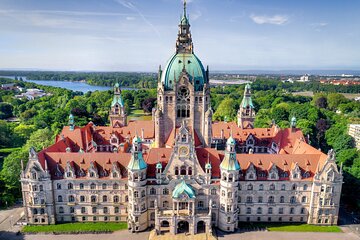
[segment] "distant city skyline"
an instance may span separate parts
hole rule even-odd
[[[156,71],[159,64],[163,66],[174,51],[177,32],[177,27],[182,10],[182,0],[105,0],[101,1],[89,0],[64,0],[60,1],[38,0],[0,0],[0,69],[24,69],[90,71]],[[209,65],[211,71],[262,70],[312,70],[316,69],[337,70],[360,70],[360,17],[358,13],[360,2],[355,0],[339,1],[329,1],[321,0],[315,1],[255,0],[187,0],[195,52],[205,65]]]

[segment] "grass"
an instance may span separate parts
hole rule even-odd
[[[291,94],[298,96],[302,96],[313,97],[314,95],[315,94],[311,91],[304,91],[302,92],[294,92]],[[353,99],[357,97],[360,97],[360,94],[352,93],[339,93],[341,94],[345,96],[345,97],[349,99]]]
[[[56,233],[62,234],[66,233],[70,234],[83,233],[95,233],[112,232],[127,229],[127,222],[113,223],[109,223],[97,222],[95,223],[68,223],[52,225],[32,225],[24,226],[22,230],[23,233]]]
[[[342,232],[342,230],[337,226],[322,226],[306,224],[280,224],[272,223],[274,224],[258,223],[253,223],[255,224],[251,224],[251,227],[265,228],[269,231],[280,232]]]
[[[128,117],[129,117],[129,120],[151,120],[153,115],[149,114],[144,113],[144,111],[140,109],[133,109],[132,108],[131,113]]]

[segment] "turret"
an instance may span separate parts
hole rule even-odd
[[[224,154],[224,158],[220,165],[221,178],[220,185],[220,192],[221,190],[220,199],[219,228],[224,231],[234,231],[237,227],[237,220],[238,210],[236,202],[238,194],[237,187],[240,175],[240,167],[239,163],[236,158],[236,154],[235,149],[236,142],[234,138],[230,136],[226,144],[226,148]]]
[[[120,87],[118,83],[117,82],[114,86],[114,93],[113,100],[111,104],[110,114],[109,115],[111,127],[122,127],[127,125],[127,117],[125,109],[125,105],[123,99],[121,95],[121,91]]]
[[[68,124],[69,124],[70,131],[73,131],[75,128],[75,122],[74,117],[71,113],[69,116]]]
[[[254,128],[255,112],[254,107],[251,96],[251,87],[248,83],[245,87],[244,96],[239,108],[237,116],[238,120],[238,127],[240,127],[243,129]]]
[[[297,128],[296,127],[296,125],[297,121],[295,116],[294,115],[291,119],[290,127],[293,129]]]
[[[132,139],[131,158],[127,166],[128,174],[129,197],[128,214],[128,227],[134,232],[143,231],[148,227],[147,222],[147,213],[146,190],[146,180],[147,165],[143,157],[142,150],[142,139],[137,135]]]

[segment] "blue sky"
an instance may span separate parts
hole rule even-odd
[[[0,69],[86,70],[101,71],[156,71],[159,64],[164,65],[174,51],[178,23],[182,10],[182,2],[177,0],[23,0],[0,0]],[[187,3],[193,37],[195,52],[205,65],[210,65],[210,70],[248,70],[347,69],[360,70],[360,1],[354,0],[240,0],[192,0]]]

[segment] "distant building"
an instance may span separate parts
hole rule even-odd
[[[18,95],[15,95],[15,98],[21,99],[23,98],[27,98],[29,100],[34,100],[34,99],[42,97],[52,95],[48,93],[47,93],[40,89],[27,89],[25,93],[22,93]]]
[[[310,75],[306,74],[302,76],[301,75],[300,80],[297,81],[299,82],[308,82],[309,80],[309,76]]]
[[[15,83],[10,83],[6,84],[2,84],[1,86],[1,89],[6,90],[12,90],[16,89]]]
[[[349,132],[348,132],[350,136],[352,136],[355,140],[356,148],[359,149],[360,149],[360,124],[350,124],[349,127]]]

